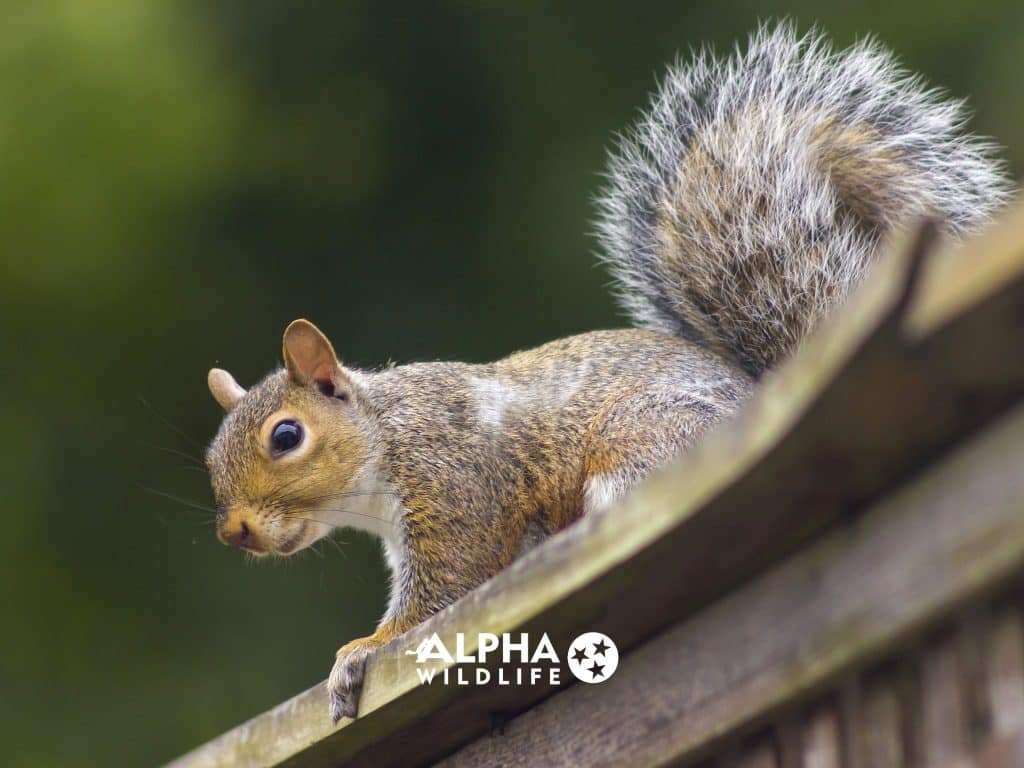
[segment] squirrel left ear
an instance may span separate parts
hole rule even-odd
[[[225,370],[214,368],[208,372],[208,386],[212,395],[225,411],[230,411],[246,393],[245,389],[239,385],[232,375]]]
[[[323,393],[329,396],[347,397],[347,378],[330,342],[324,334],[308,320],[298,319],[289,324],[284,333],[283,342],[283,358],[290,379],[300,385],[313,384]]]

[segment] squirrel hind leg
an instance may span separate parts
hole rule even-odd
[[[517,559],[536,546],[551,535],[540,519],[533,518],[527,524],[516,553],[515,558]]]
[[[611,507],[650,473],[668,463],[694,444],[708,429],[733,411],[736,403],[720,401],[703,393],[681,393],[667,388],[653,391],[640,391],[620,396],[606,406],[590,428],[586,440],[583,474],[583,515],[589,515]]]

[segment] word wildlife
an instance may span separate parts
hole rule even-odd
[[[415,650],[405,650],[406,655],[416,655],[417,671],[421,684],[432,684],[436,678],[445,685],[486,685],[493,682],[498,685],[560,685],[560,659],[547,633],[543,634],[532,650],[528,633],[520,633],[518,641],[514,641],[511,634],[478,633],[475,654],[468,654],[465,634],[457,633],[453,655],[438,635],[434,633],[419,644]],[[492,653],[500,650],[502,666],[493,671],[482,666],[471,669],[464,666],[451,667],[455,664],[484,664]]]

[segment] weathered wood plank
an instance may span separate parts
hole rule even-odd
[[[841,742],[842,764],[850,766],[864,765],[865,760],[865,745],[863,740],[864,720],[864,707],[861,680],[857,674],[850,674],[839,684],[838,697],[839,716],[842,723]]]
[[[831,703],[819,707],[809,715],[804,732],[802,762],[803,768],[841,768],[841,734],[838,717],[835,707]]]
[[[975,763],[977,768],[1019,768],[1024,765],[1024,729],[1020,729],[1013,732],[1001,735],[982,749]],[[951,766],[948,768],[959,768],[959,766]]]
[[[992,731],[999,737],[1024,730],[1024,633],[1020,608],[1016,606],[1006,607],[993,621],[988,671],[988,689],[993,722]]]
[[[775,746],[769,738],[763,738],[759,742],[747,749],[737,764],[737,768],[780,768],[777,751]]]
[[[924,751],[925,765],[940,766],[950,764],[967,755],[966,706],[960,684],[961,678],[955,646],[951,637],[945,637],[926,650],[922,665],[922,721],[924,736]]]
[[[990,737],[992,726],[992,716],[989,704],[987,680],[987,645],[990,634],[988,611],[989,605],[979,606],[970,606],[961,618],[955,632],[955,646],[959,676],[959,686],[964,707],[964,721],[963,726],[966,748],[973,753]]]
[[[738,584],[895,483],[956,440],[1001,413],[1024,393],[1024,356],[979,354],[995,338],[1016,340],[1024,288],[1024,210],[1008,220],[1003,234],[971,247],[939,283],[909,284],[924,242],[881,264],[869,286],[788,365],[769,379],[739,420],[714,434],[680,463],[650,480],[613,513],[591,517],[549,541],[472,594],[372,658],[358,718],[332,729],[326,715],[326,696],[318,686],[178,760],[176,766],[334,765],[344,760],[380,766],[426,762],[489,730],[494,712],[519,712],[551,693],[543,687],[487,688],[420,686],[411,661],[401,653],[434,630],[450,641],[456,631],[547,631],[558,645],[585,628],[606,631],[626,650]],[[990,259],[1003,266],[988,283],[972,281],[967,299],[946,287]],[[982,357],[974,374],[966,375],[963,347]]]
[[[905,722],[902,716],[900,699],[894,681],[886,676],[881,676],[867,687],[864,699],[863,729],[858,735],[862,742],[864,753],[863,764],[877,768],[900,768],[908,764],[904,751],[904,732]]]
[[[449,768],[474,765],[530,766],[544,756],[545,764],[574,764],[549,759],[551,744],[583,763],[644,766],[706,758],[721,743],[758,727],[777,709],[818,691],[855,668],[898,650],[942,619],[950,622],[959,606],[1024,573],[1024,415],[1023,409],[865,514],[681,624],[631,652],[610,681],[598,686],[575,686],[559,693],[508,723],[503,736],[478,740],[441,763]],[[943,733],[959,718],[955,661],[949,645],[941,645],[926,667],[925,706],[958,712],[929,724],[930,763],[955,756],[964,739]],[[570,723],[587,723],[586,729],[566,726]]]

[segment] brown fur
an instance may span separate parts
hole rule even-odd
[[[338,363],[326,338],[307,323],[297,352],[317,375],[307,377],[285,343],[287,368],[272,374],[244,395],[228,413],[208,453],[222,540],[261,553],[289,554],[325,534],[334,523],[324,508],[361,494],[391,496],[398,513],[391,529],[383,518],[351,524],[380,525],[395,552],[391,606],[373,636],[349,643],[340,652],[331,680],[334,716],[354,715],[364,656],[494,575],[541,538],[565,527],[588,511],[588,481],[601,483],[603,506],[650,471],[690,445],[709,426],[733,410],[751,388],[749,376],[690,342],[650,331],[601,331],[568,338],[485,365],[430,363],[393,367],[377,372],[352,371]],[[271,431],[283,418],[301,423],[305,437],[295,456],[274,457],[268,447]],[[345,399],[325,385],[326,381],[343,382]],[[243,542],[238,533],[243,524],[249,533]]]
[[[289,554],[340,526],[363,527],[381,536],[392,577],[390,604],[375,633],[342,647],[328,682],[332,717],[355,716],[365,656],[488,579],[541,539],[585,515],[606,508],[644,476],[693,444],[708,428],[735,410],[761,374],[783,360],[858,283],[877,257],[879,243],[898,224],[922,214],[932,215],[954,236],[977,229],[1002,202],[1009,187],[988,143],[959,135],[963,112],[900,71],[888,53],[869,42],[837,55],[816,35],[798,39],[790,26],[755,33],[748,51],[717,61],[707,53],[671,70],[645,118],[625,139],[611,166],[599,226],[608,261],[636,323],[654,330],[601,331],[567,338],[485,365],[427,362],[366,373],[343,367],[326,337],[307,320],[288,326],[282,343],[285,366],[246,393],[225,371],[210,372],[212,395],[229,411],[208,453],[222,541],[260,553]],[[296,445],[273,444],[272,435],[284,427]]]

